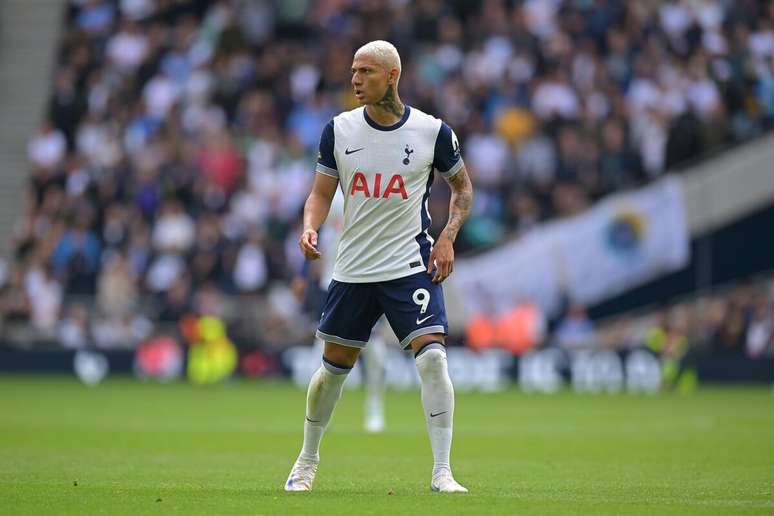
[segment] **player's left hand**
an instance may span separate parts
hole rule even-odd
[[[442,235],[436,241],[432,249],[427,270],[428,274],[432,274],[433,265],[435,268],[435,274],[432,279],[432,283],[441,283],[453,272],[454,252],[453,245],[450,239]]]

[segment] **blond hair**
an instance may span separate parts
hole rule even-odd
[[[400,77],[401,71],[401,62],[399,54],[395,46],[387,41],[381,40],[376,40],[365,44],[356,51],[355,56],[362,54],[372,56],[383,66],[389,70],[395,67],[398,71],[398,77]]]

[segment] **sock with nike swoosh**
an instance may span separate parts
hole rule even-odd
[[[306,417],[304,427],[304,440],[300,458],[307,461],[315,462],[319,461],[319,452],[320,442],[330,420],[336,404],[341,396],[343,385],[351,368],[332,363],[323,356],[323,364],[313,375],[310,381],[307,396]]]
[[[452,439],[454,403],[454,390],[448,372],[446,354],[444,346],[438,342],[428,343],[416,353],[415,360],[421,383],[421,394],[434,461],[433,472],[433,477],[444,470],[450,470],[449,458]]]

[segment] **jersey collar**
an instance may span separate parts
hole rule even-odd
[[[388,126],[381,125],[375,121],[368,115],[367,110],[363,108],[364,117],[366,122],[373,128],[382,131],[392,131],[397,129],[404,125],[408,119],[410,114],[411,107],[404,104],[404,113],[402,117],[399,121],[392,125]]]

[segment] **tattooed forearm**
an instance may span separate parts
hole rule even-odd
[[[462,225],[467,218],[471,208],[473,196],[472,185],[464,165],[459,172],[453,177],[449,181],[452,192],[450,202],[449,219],[442,233],[444,235],[454,242],[459,231]]]
[[[395,116],[402,117],[404,113],[404,108],[403,104],[396,100],[394,86],[388,86],[387,90],[381,100],[376,105],[390,113],[394,114]]]

